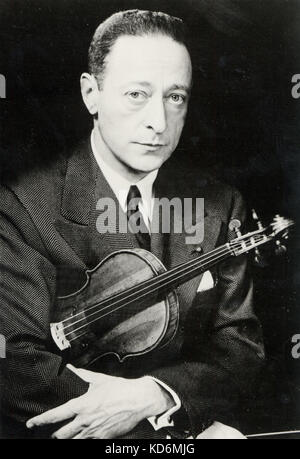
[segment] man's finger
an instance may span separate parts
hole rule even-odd
[[[53,433],[52,438],[55,439],[70,439],[72,438],[81,432],[82,428],[83,428],[81,424],[76,417],[74,420],[55,432]]]
[[[111,378],[111,376],[105,374],[92,371],[80,368],[77,368],[70,364],[68,364],[67,367],[68,368],[76,374],[82,379],[87,382],[92,383],[98,383],[103,382],[108,379],[106,378]]]
[[[211,426],[195,438],[200,439],[246,439],[246,438],[242,433],[235,429],[231,427],[218,422],[214,422],[212,426]]]
[[[74,436],[73,439],[78,439],[76,440],[84,439],[84,435],[81,431],[80,433]]]
[[[69,364],[68,363],[67,368],[68,368],[78,376],[85,381],[89,383],[95,382],[93,383],[95,383],[100,381],[101,375],[100,373],[96,373],[88,370],[75,368],[73,365]]]
[[[63,421],[71,418],[75,416],[76,412],[76,407],[78,410],[78,399],[74,399],[56,408],[50,410],[38,416],[34,417],[27,421],[26,426],[30,429],[35,426],[40,426],[48,424],[51,424]]]

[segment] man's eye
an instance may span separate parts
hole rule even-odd
[[[169,97],[170,101],[174,104],[178,105],[184,103],[186,98],[185,97],[185,96],[178,94],[171,94]]]
[[[142,102],[146,98],[145,94],[142,93],[138,91],[131,91],[133,92],[128,92],[127,95],[129,98],[135,101]]]

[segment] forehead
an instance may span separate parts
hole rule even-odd
[[[191,83],[192,68],[189,54],[185,46],[175,41],[170,37],[158,34],[143,36],[121,36],[116,41],[107,57],[107,63],[104,81],[109,79],[112,84],[117,84],[121,85],[134,81],[142,81],[151,84],[171,84],[184,85],[189,87]]]

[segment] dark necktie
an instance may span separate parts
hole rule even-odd
[[[150,234],[142,215],[139,209],[139,205],[141,201],[141,194],[137,186],[132,185],[129,190],[127,198],[127,216],[129,223],[134,221],[139,231],[134,231],[134,225],[131,225],[131,229],[135,234],[139,243],[140,247],[146,250],[150,251],[151,245]]]

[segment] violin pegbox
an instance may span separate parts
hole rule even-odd
[[[275,251],[277,255],[281,254],[286,252],[286,247],[281,244],[281,239],[288,239],[288,229],[294,225],[294,221],[277,215],[274,218],[271,224],[265,227],[263,226],[254,209],[252,213],[254,219],[257,223],[258,229],[249,233],[242,235],[239,230],[239,224],[236,229],[236,222],[240,222],[238,220],[234,220],[230,223],[231,225],[230,230],[236,230],[237,238],[232,240],[229,245],[233,255],[238,256],[244,253],[247,253],[255,249],[255,260],[258,265],[265,266],[266,262],[258,249],[258,247],[265,244],[270,241],[275,240],[276,247]]]

